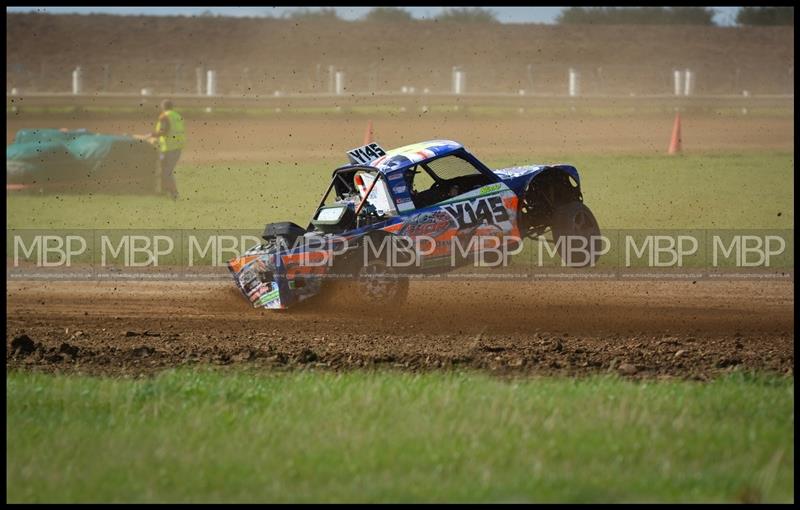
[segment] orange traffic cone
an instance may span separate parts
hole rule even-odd
[[[678,111],[675,118],[671,141],[669,147],[668,154],[673,155],[681,152],[682,143],[681,132],[681,121],[680,114]]]
[[[371,120],[368,123],[364,138],[364,144],[362,145],[366,145],[369,144],[373,142],[373,124]]]

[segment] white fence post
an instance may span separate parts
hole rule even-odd
[[[684,88],[684,96],[688,96],[692,94],[694,86],[694,73],[689,69],[685,69]]]
[[[344,93],[345,85],[345,75],[344,71],[336,71],[335,76],[335,94],[340,95]]]
[[[452,93],[458,95],[463,94],[465,90],[465,72],[455,65],[452,69]]]
[[[574,97],[580,95],[580,74],[575,68],[569,68],[569,86],[568,93],[569,91],[569,96]]]
[[[83,83],[83,76],[82,69],[79,65],[72,72],[72,95],[78,95],[82,93]]]
[[[213,96],[217,95],[217,86],[216,71],[212,70],[207,70],[207,76],[206,91],[208,96]]]
[[[681,95],[683,87],[682,86],[682,72],[678,69],[673,70],[674,88],[674,95],[679,96]]]

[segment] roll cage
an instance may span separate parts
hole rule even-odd
[[[366,203],[369,196],[378,182],[383,179],[385,180],[385,175],[375,168],[365,165],[348,165],[334,169],[331,182],[314,211],[314,212],[306,230],[311,230],[313,227],[313,220],[320,208],[324,206],[332,190],[335,190],[337,199],[341,200],[353,196],[357,196],[359,192],[355,185],[353,178],[357,172],[362,171],[368,172],[377,176],[369,186],[363,198],[360,199],[355,209],[354,214],[357,218]]]
[[[321,207],[327,199],[331,191],[335,188],[339,199],[358,192],[352,184],[352,179],[348,179],[348,174],[354,174],[361,170],[378,175],[375,184],[380,179],[387,183],[387,174],[391,174],[413,170],[420,166],[436,183],[445,182],[452,179],[443,179],[428,165],[440,159],[454,156],[467,162],[491,182],[502,182],[501,178],[474,156],[462,147],[450,152],[416,162],[410,162],[399,168],[387,169],[381,169],[367,165],[349,164],[335,169],[332,174],[332,180],[317,208]]]

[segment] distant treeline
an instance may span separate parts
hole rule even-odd
[[[708,7],[571,7],[563,9],[557,20],[559,24],[587,24],[610,25],[632,24],[641,25],[701,25],[712,26],[716,24],[713,20],[715,13],[713,9]],[[741,7],[737,13],[736,20],[737,25],[793,25],[793,7]]]
[[[714,26],[715,11],[709,7],[568,7],[563,9],[556,21],[561,24],[586,24],[609,25],[634,24],[647,25],[697,25]],[[738,25],[793,25],[793,7],[740,7],[735,20]],[[434,21],[443,22],[498,23],[497,15],[493,10],[477,7],[465,7],[463,8],[447,8],[433,18]],[[417,20],[406,9],[395,7],[376,7],[363,16],[360,21],[388,23],[397,22],[412,22]],[[334,8],[307,9],[299,8],[283,15],[284,18],[299,20],[342,21]],[[206,10],[201,16],[212,17],[211,10]]]
[[[736,20],[737,24],[744,25],[793,25],[793,19],[794,7],[741,7],[737,14]]]
[[[594,24],[611,25],[618,24],[661,25],[674,24],[685,25],[714,25],[713,17],[715,13],[711,8],[705,7],[630,7],[621,8],[613,7],[571,7],[563,9],[557,20],[559,24]]]
[[[496,15],[492,10],[476,7],[472,8],[467,7],[463,8],[448,8],[434,18],[435,21],[446,22],[463,22],[494,23],[498,22]],[[377,7],[368,12],[362,20],[370,22],[404,22],[415,21],[410,12],[404,9],[395,7]],[[285,16],[291,19],[305,19],[334,20],[339,19],[334,8],[325,8],[314,10],[304,8],[292,11]]]

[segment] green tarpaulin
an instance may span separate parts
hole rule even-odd
[[[96,134],[86,130],[26,129],[16,133],[15,142],[7,147],[7,185],[31,187],[42,191],[69,189],[76,191],[151,193],[156,191],[157,173],[157,151],[151,144],[132,137]]]

